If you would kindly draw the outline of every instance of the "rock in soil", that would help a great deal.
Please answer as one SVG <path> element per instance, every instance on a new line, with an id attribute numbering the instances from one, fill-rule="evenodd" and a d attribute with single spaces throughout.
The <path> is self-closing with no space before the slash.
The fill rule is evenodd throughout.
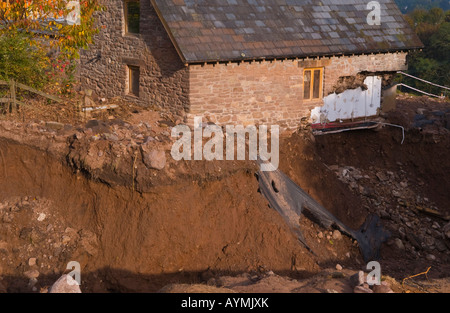
<path id="1" fill-rule="evenodd" d="M 350 277 L 350 284 L 352 288 L 359 287 L 357 286 L 361 286 L 365 283 L 366 279 L 365 273 L 363 271 L 359 271 L 358 273 Z"/>
<path id="2" fill-rule="evenodd" d="M 375 293 L 369 288 L 361 286 L 358 286 L 354 288 L 354 293 L 360 294 L 367 293 Z"/>
<path id="3" fill-rule="evenodd" d="M 55 282 L 52 286 L 49 291 L 49 293 L 65 294 L 76 293 L 81 293 L 81 290 L 77 282 L 69 275 L 63 275 L 62 277 Z"/>
<path id="4" fill-rule="evenodd" d="M 383 284 L 379 285 L 375 285 L 373 288 L 373 292 L 376 293 L 380 294 L 387 293 L 394 293 L 390 287 L 386 284 L 381 283 Z"/>

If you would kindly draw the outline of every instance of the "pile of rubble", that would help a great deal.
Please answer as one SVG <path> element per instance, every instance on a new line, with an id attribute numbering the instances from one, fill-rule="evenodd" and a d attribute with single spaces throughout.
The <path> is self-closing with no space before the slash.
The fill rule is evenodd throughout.
<path id="1" fill-rule="evenodd" d="M 166 286 L 159 291 L 162 293 L 194 293 L 198 292 L 203 293 L 256 293 L 260 294 L 281 293 L 386 293 L 403 292 L 402 288 L 398 282 L 388 277 L 383 277 L 381 282 L 369 285 L 368 278 L 368 274 L 362 271 L 358 272 L 340 268 L 339 270 L 327 269 L 323 271 L 318 275 L 308 279 L 303 279 L 299 280 L 278 275 L 271 271 L 260 275 L 244 274 L 237 276 L 222 276 L 209 278 L 204 284 L 190 285 L 175 284 Z"/>
<path id="2" fill-rule="evenodd" d="M 63 217 L 59 216 L 51 201 L 35 197 L 24 197 L 7 200 L 0 204 L 0 292 L 5 292 L 9 290 L 26 292 L 46 290 L 52 279 L 62 274 L 66 269 L 67 264 L 74 259 L 79 259 L 80 255 L 93 256 L 98 253 L 98 241 L 96 235 L 91 231 L 84 229 L 79 230 L 68 227 L 64 221 Z"/>
<path id="3" fill-rule="evenodd" d="M 450 108 L 440 111 L 432 111 L 425 109 L 419 108 L 414 118 L 413 127 L 414 128 L 422 129 L 428 126 L 434 125 L 445 128 L 450 131 Z"/>
<path id="4" fill-rule="evenodd" d="M 399 249 L 419 258 L 425 258 L 429 261 L 436 261 L 439 254 L 443 263 L 450 257 L 450 227 L 449 218 L 442 213 L 430 200 L 417 194 L 411 187 L 405 172 L 401 170 L 396 173 L 372 167 L 367 171 L 348 166 L 329 166 L 330 170 L 334 171 L 340 180 L 356 193 L 360 195 L 369 211 L 379 215 L 393 235 L 388 244 L 394 245 Z M 403 165 L 399 163 L 400 168 Z"/>

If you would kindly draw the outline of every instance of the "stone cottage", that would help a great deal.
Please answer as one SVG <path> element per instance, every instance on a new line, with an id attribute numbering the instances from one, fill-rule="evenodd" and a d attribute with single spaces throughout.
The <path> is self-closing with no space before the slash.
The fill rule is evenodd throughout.
<path id="1" fill-rule="evenodd" d="M 393 0 L 379 0 L 380 24 L 371 20 L 376 9 L 363 0 L 207 0 L 107 0 L 104 4 L 108 10 L 99 13 L 98 21 L 101 29 L 94 45 L 82 53 L 80 75 L 83 85 L 95 91 L 99 97 L 119 97 L 146 106 L 157 106 L 186 117 L 189 124 L 196 115 L 216 124 L 278 124 L 285 128 L 296 129 L 304 118 L 314 123 L 339 121 L 377 115 L 383 106 L 383 90 L 388 87 L 390 79 L 397 71 L 407 69 L 407 52 L 422 47 L 422 43 L 410 28 Z"/>

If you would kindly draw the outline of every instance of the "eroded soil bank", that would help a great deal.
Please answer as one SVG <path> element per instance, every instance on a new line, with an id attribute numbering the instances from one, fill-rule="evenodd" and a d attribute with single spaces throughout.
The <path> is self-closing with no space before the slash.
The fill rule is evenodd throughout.
<path id="1" fill-rule="evenodd" d="M 170 129 L 160 128 L 161 123 L 146 125 L 135 116 L 130 124 L 120 121 L 92 122 L 81 127 L 59 124 L 6 122 L 1 122 L 0 160 L 0 289 L 10 292 L 43 291 L 58 279 L 70 261 L 79 261 L 82 267 L 83 292 L 154 292 L 171 283 L 205 283 L 223 275 L 237 276 L 243 273 L 273 273 L 298 279 L 308 279 L 328 268 L 335 268 L 337 263 L 346 269 L 359 270 L 365 267 L 354 240 L 343 236 L 336 236 L 302 217 L 300 223 L 313 254 L 301 245 L 281 218 L 269 205 L 259 192 L 255 164 L 248 162 L 173 162 L 167 150 L 171 146 Z M 281 140 L 281 169 L 325 207 L 350 227 L 359 228 L 369 213 L 379 214 L 393 237 L 382 248 L 383 274 L 399 279 L 422 272 L 431 266 L 429 278 L 445 278 L 449 276 L 449 239 L 446 235 L 450 205 L 448 193 L 450 186 L 449 135 L 440 127 L 427 132 L 413 127 L 407 130 L 405 144 L 401 144 L 401 131 L 388 128 L 378 131 L 361 131 L 313 138 L 308 132 L 297 133 Z M 163 168 L 157 169 L 146 159 L 146 152 L 155 150 L 167 152 Z M 423 214 L 422 208 L 430 208 L 434 214 Z"/>
<path id="2" fill-rule="evenodd" d="M 156 291 L 172 277 L 179 281 L 186 277 L 197 280 L 198 274 L 209 270 L 228 272 L 249 272 L 264 268 L 285 272 L 291 271 L 295 265 L 302 266 L 301 270 L 310 273 L 317 271 L 318 267 L 285 226 L 282 219 L 271 210 L 260 195 L 252 173 L 243 172 L 215 181 L 200 183 L 196 181 L 182 181 L 177 185 L 154 187 L 151 193 L 140 194 L 125 187 L 111 187 L 103 183 L 91 181 L 81 174 L 76 175 L 60 161 L 41 151 L 2 140 L 0 146 L 2 153 L 2 178 L 0 182 L 0 196 L 12 205 L 19 204 L 16 209 L 4 208 L 1 231 L 3 254 L 15 264 L 4 264 L 2 276 L 21 277 L 19 265 L 28 266 L 28 250 L 36 246 L 38 255 L 31 256 L 52 267 L 46 270 L 49 281 L 55 278 L 54 261 L 42 259 L 44 254 L 54 255 L 59 272 L 70 260 L 82 263 L 83 272 L 104 275 L 105 288 L 145 291 Z M 94 233 L 95 237 L 89 248 L 75 242 L 79 237 L 83 240 L 83 232 Z M 54 241 L 50 242 L 55 230 L 49 225 L 55 222 L 62 226 Z M 24 228 L 36 229 L 36 239 L 24 234 Z M 38 201 L 48 201 L 44 208 L 39 209 Z M 38 220 L 41 213 L 48 215 L 42 222 Z M 67 228 L 75 230 L 72 236 L 66 232 Z"/>

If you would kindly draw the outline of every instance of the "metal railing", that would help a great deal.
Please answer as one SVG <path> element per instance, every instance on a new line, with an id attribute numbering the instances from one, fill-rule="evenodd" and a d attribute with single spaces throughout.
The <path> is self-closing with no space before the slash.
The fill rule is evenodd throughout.
<path id="1" fill-rule="evenodd" d="M 432 97 L 434 97 L 442 99 L 446 98 L 447 93 L 450 89 L 450 88 L 445 86 L 439 85 L 434 83 L 406 73 L 399 71 L 397 73 L 414 79 L 438 88 L 443 89 L 445 90 L 443 94 L 441 96 L 430 93 L 424 91 L 410 86 L 403 83 L 400 83 L 396 86 L 402 86 L 415 91 L 426 95 Z"/>

